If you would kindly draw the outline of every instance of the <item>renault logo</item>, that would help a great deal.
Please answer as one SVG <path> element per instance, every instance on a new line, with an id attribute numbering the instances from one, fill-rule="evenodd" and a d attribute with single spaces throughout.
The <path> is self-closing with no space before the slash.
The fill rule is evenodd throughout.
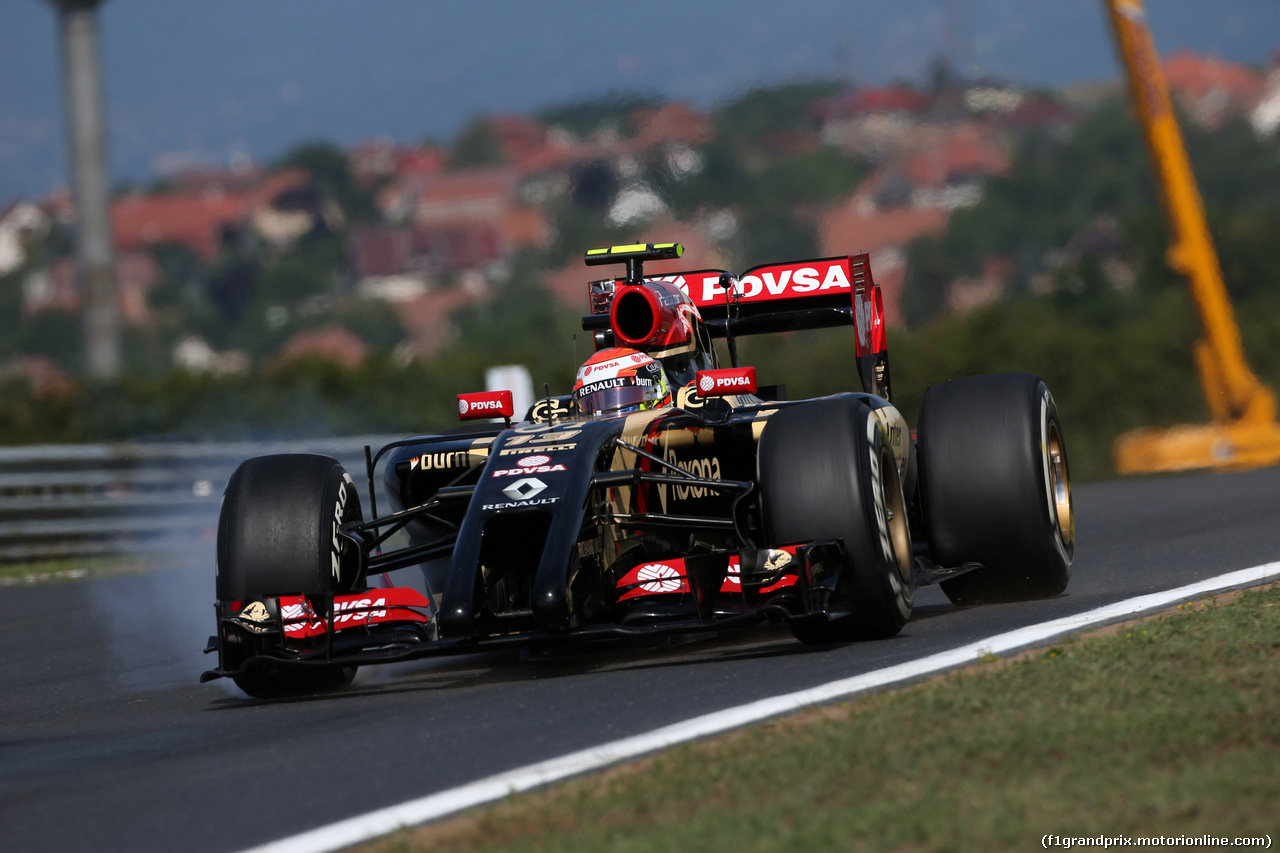
<path id="1" fill-rule="evenodd" d="M 503 494 L 513 500 L 518 501 L 528 500 L 542 493 L 548 487 L 540 479 L 528 477 L 516 481 L 503 490 Z"/>

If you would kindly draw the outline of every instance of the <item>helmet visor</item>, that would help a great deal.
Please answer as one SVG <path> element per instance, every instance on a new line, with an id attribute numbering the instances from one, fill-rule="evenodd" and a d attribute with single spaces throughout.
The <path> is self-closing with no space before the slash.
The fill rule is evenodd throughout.
<path id="1" fill-rule="evenodd" d="M 584 386 L 575 396 L 580 412 L 589 415 L 620 411 L 637 410 L 646 402 L 652 390 L 652 386 L 643 386 L 633 380 L 629 381 L 614 379 L 591 385 Z"/>

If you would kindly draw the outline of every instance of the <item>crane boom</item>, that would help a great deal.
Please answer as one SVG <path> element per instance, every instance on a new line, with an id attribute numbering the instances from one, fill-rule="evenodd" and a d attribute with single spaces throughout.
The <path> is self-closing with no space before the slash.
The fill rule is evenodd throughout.
<path id="1" fill-rule="evenodd" d="M 1280 462 L 1280 430 L 1275 423 L 1276 395 L 1260 382 L 1248 366 L 1235 317 L 1206 221 L 1202 201 L 1186 152 L 1141 0 L 1104 0 L 1128 79 L 1132 99 L 1153 165 L 1173 240 L 1166 258 L 1171 267 L 1186 277 L 1203 333 L 1195 348 L 1195 359 L 1201 383 L 1214 419 L 1214 424 L 1142 430 L 1119 437 L 1115 446 L 1116 467 L 1122 474 L 1202 468 L 1248 468 Z"/>

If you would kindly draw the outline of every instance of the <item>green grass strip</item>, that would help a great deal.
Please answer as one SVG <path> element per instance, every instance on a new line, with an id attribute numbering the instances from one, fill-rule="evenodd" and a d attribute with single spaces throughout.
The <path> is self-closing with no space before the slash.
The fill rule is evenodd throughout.
<path id="1" fill-rule="evenodd" d="M 48 583 L 59 583 L 112 575 L 151 571 L 163 566 L 163 561 L 160 557 L 151 555 L 129 555 L 125 556 L 94 556 L 75 558 L 64 558 L 18 563 L 0 563 L 0 589 Z"/>
<path id="2" fill-rule="evenodd" d="M 420 851 L 803 851 L 824 850 L 959 851 L 1040 849 L 1042 836 L 1259 836 L 1280 831 L 1280 586 L 1181 606 L 1172 612 L 1004 660 L 989 658 L 974 666 L 909 688 L 887 691 L 667 751 L 660 755 L 398 834 L 367 847 L 380 853 Z"/>

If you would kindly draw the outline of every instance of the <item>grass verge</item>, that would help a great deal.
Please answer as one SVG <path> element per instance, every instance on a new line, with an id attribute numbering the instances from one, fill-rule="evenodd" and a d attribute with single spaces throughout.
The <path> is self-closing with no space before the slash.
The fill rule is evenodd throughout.
<path id="1" fill-rule="evenodd" d="M 1008 659 L 988 659 L 971 667 L 909 688 L 882 692 L 670 750 L 663 754 L 388 837 L 363 848 L 378 853 L 429 851 L 657 851 L 890 850 L 899 851 L 1026 850 L 1040 847 L 1042 836 L 1256 836 L 1280 831 L 1280 688 L 1280 586 L 1184 605 L 1154 618 L 1110 628 Z"/>
<path id="2" fill-rule="evenodd" d="M 46 560 L 35 562 L 0 564 L 0 589 L 46 583 L 68 582 L 93 577 L 150 571 L 160 567 L 162 561 L 158 557 L 143 555 L 103 556 Z"/>

